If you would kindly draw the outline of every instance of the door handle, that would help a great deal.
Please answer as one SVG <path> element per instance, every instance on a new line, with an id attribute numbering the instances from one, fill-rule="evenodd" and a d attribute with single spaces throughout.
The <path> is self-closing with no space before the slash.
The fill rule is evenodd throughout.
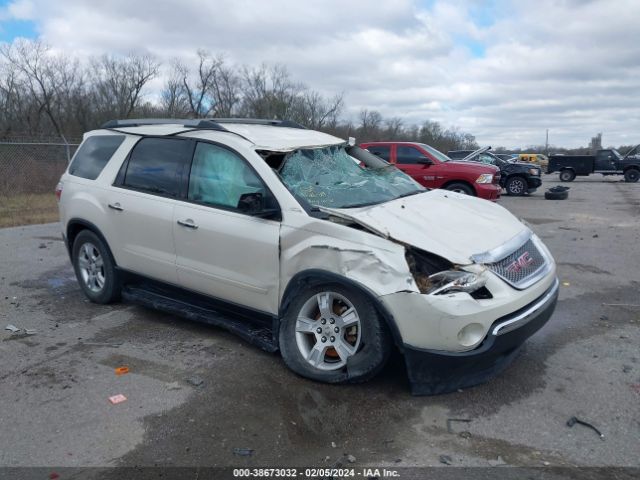
<path id="1" fill-rule="evenodd" d="M 117 202 L 113 204 L 109 203 L 108 206 L 111 209 L 118 211 L 122 211 L 124 210 L 118 202 Z"/>
<path id="2" fill-rule="evenodd" d="M 188 219 L 184 221 L 180 220 L 177 221 L 178 224 L 184 227 L 192 229 L 198 229 L 198 225 L 195 224 L 192 219 Z"/>

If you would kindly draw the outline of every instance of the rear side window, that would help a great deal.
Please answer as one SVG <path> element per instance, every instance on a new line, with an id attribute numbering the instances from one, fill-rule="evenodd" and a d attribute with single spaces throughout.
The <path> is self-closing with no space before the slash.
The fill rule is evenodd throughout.
<path id="1" fill-rule="evenodd" d="M 87 179 L 94 180 L 98 177 L 112 156 L 124 140 L 125 136 L 121 135 L 104 135 L 100 136 L 96 135 L 88 138 L 84 141 L 75 156 L 69 168 L 69 174 Z"/>
<path id="2" fill-rule="evenodd" d="M 370 146 L 366 149 L 373 154 L 387 161 L 388 163 L 390 160 L 390 147 L 388 146 Z"/>
<path id="3" fill-rule="evenodd" d="M 136 145 L 131 153 L 123 182 L 123 186 L 133 189 L 164 196 L 175 197 L 179 194 L 182 170 L 191 153 L 191 145 L 189 141 L 177 139 L 157 138 L 143 138 Z"/>

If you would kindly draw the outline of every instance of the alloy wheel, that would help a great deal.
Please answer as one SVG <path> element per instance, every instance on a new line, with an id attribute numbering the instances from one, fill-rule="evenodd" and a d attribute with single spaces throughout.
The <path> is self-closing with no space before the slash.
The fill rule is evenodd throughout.
<path id="1" fill-rule="evenodd" d="M 322 370 L 336 370 L 345 366 L 349 357 L 353 356 L 357 351 L 360 344 L 362 332 L 360 318 L 353 304 L 345 297 L 335 292 L 323 291 L 309 298 L 301 308 L 296 321 L 296 344 L 303 358 L 315 368 Z"/>

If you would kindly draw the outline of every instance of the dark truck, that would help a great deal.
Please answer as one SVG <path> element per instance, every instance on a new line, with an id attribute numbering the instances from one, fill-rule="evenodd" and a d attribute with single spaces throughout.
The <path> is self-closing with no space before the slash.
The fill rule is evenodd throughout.
<path id="1" fill-rule="evenodd" d="M 623 157 L 616 149 L 606 149 L 598 150 L 595 155 L 550 155 L 547 169 L 547 173 L 559 172 L 559 177 L 562 182 L 570 182 L 574 180 L 576 176 L 587 176 L 594 173 L 599 173 L 605 175 L 624 175 L 625 182 L 637 182 L 640 178 L 640 159 L 639 150 L 640 145 L 637 145 Z"/>
<path id="2" fill-rule="evenodd" d="M 449 151 L 447 155 L 451 158 L 456 160 L 477 162 L 487 164 L 496 165 L 500 170 L 500 186 L 505 189 L 508 195 L 521 196 L 533 192 L 542 185 L 540 166 L 534 164 L 521 162 L 503 160 L 492 153 L 488 151 L 491 147 L 484 147 L 475 151 L 467 150 L 463 150 Z"/>

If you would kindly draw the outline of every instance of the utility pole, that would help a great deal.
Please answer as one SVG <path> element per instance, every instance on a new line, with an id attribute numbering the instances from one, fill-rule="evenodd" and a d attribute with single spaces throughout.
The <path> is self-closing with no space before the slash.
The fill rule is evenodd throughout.
<path id="1" fill-rule="evenodd" d="M 546 131 L 546 135 L 545 150 L 545 154 L 548 158 L 548 153 L 549 135 L 549 130 L 547 127 Z"/>

